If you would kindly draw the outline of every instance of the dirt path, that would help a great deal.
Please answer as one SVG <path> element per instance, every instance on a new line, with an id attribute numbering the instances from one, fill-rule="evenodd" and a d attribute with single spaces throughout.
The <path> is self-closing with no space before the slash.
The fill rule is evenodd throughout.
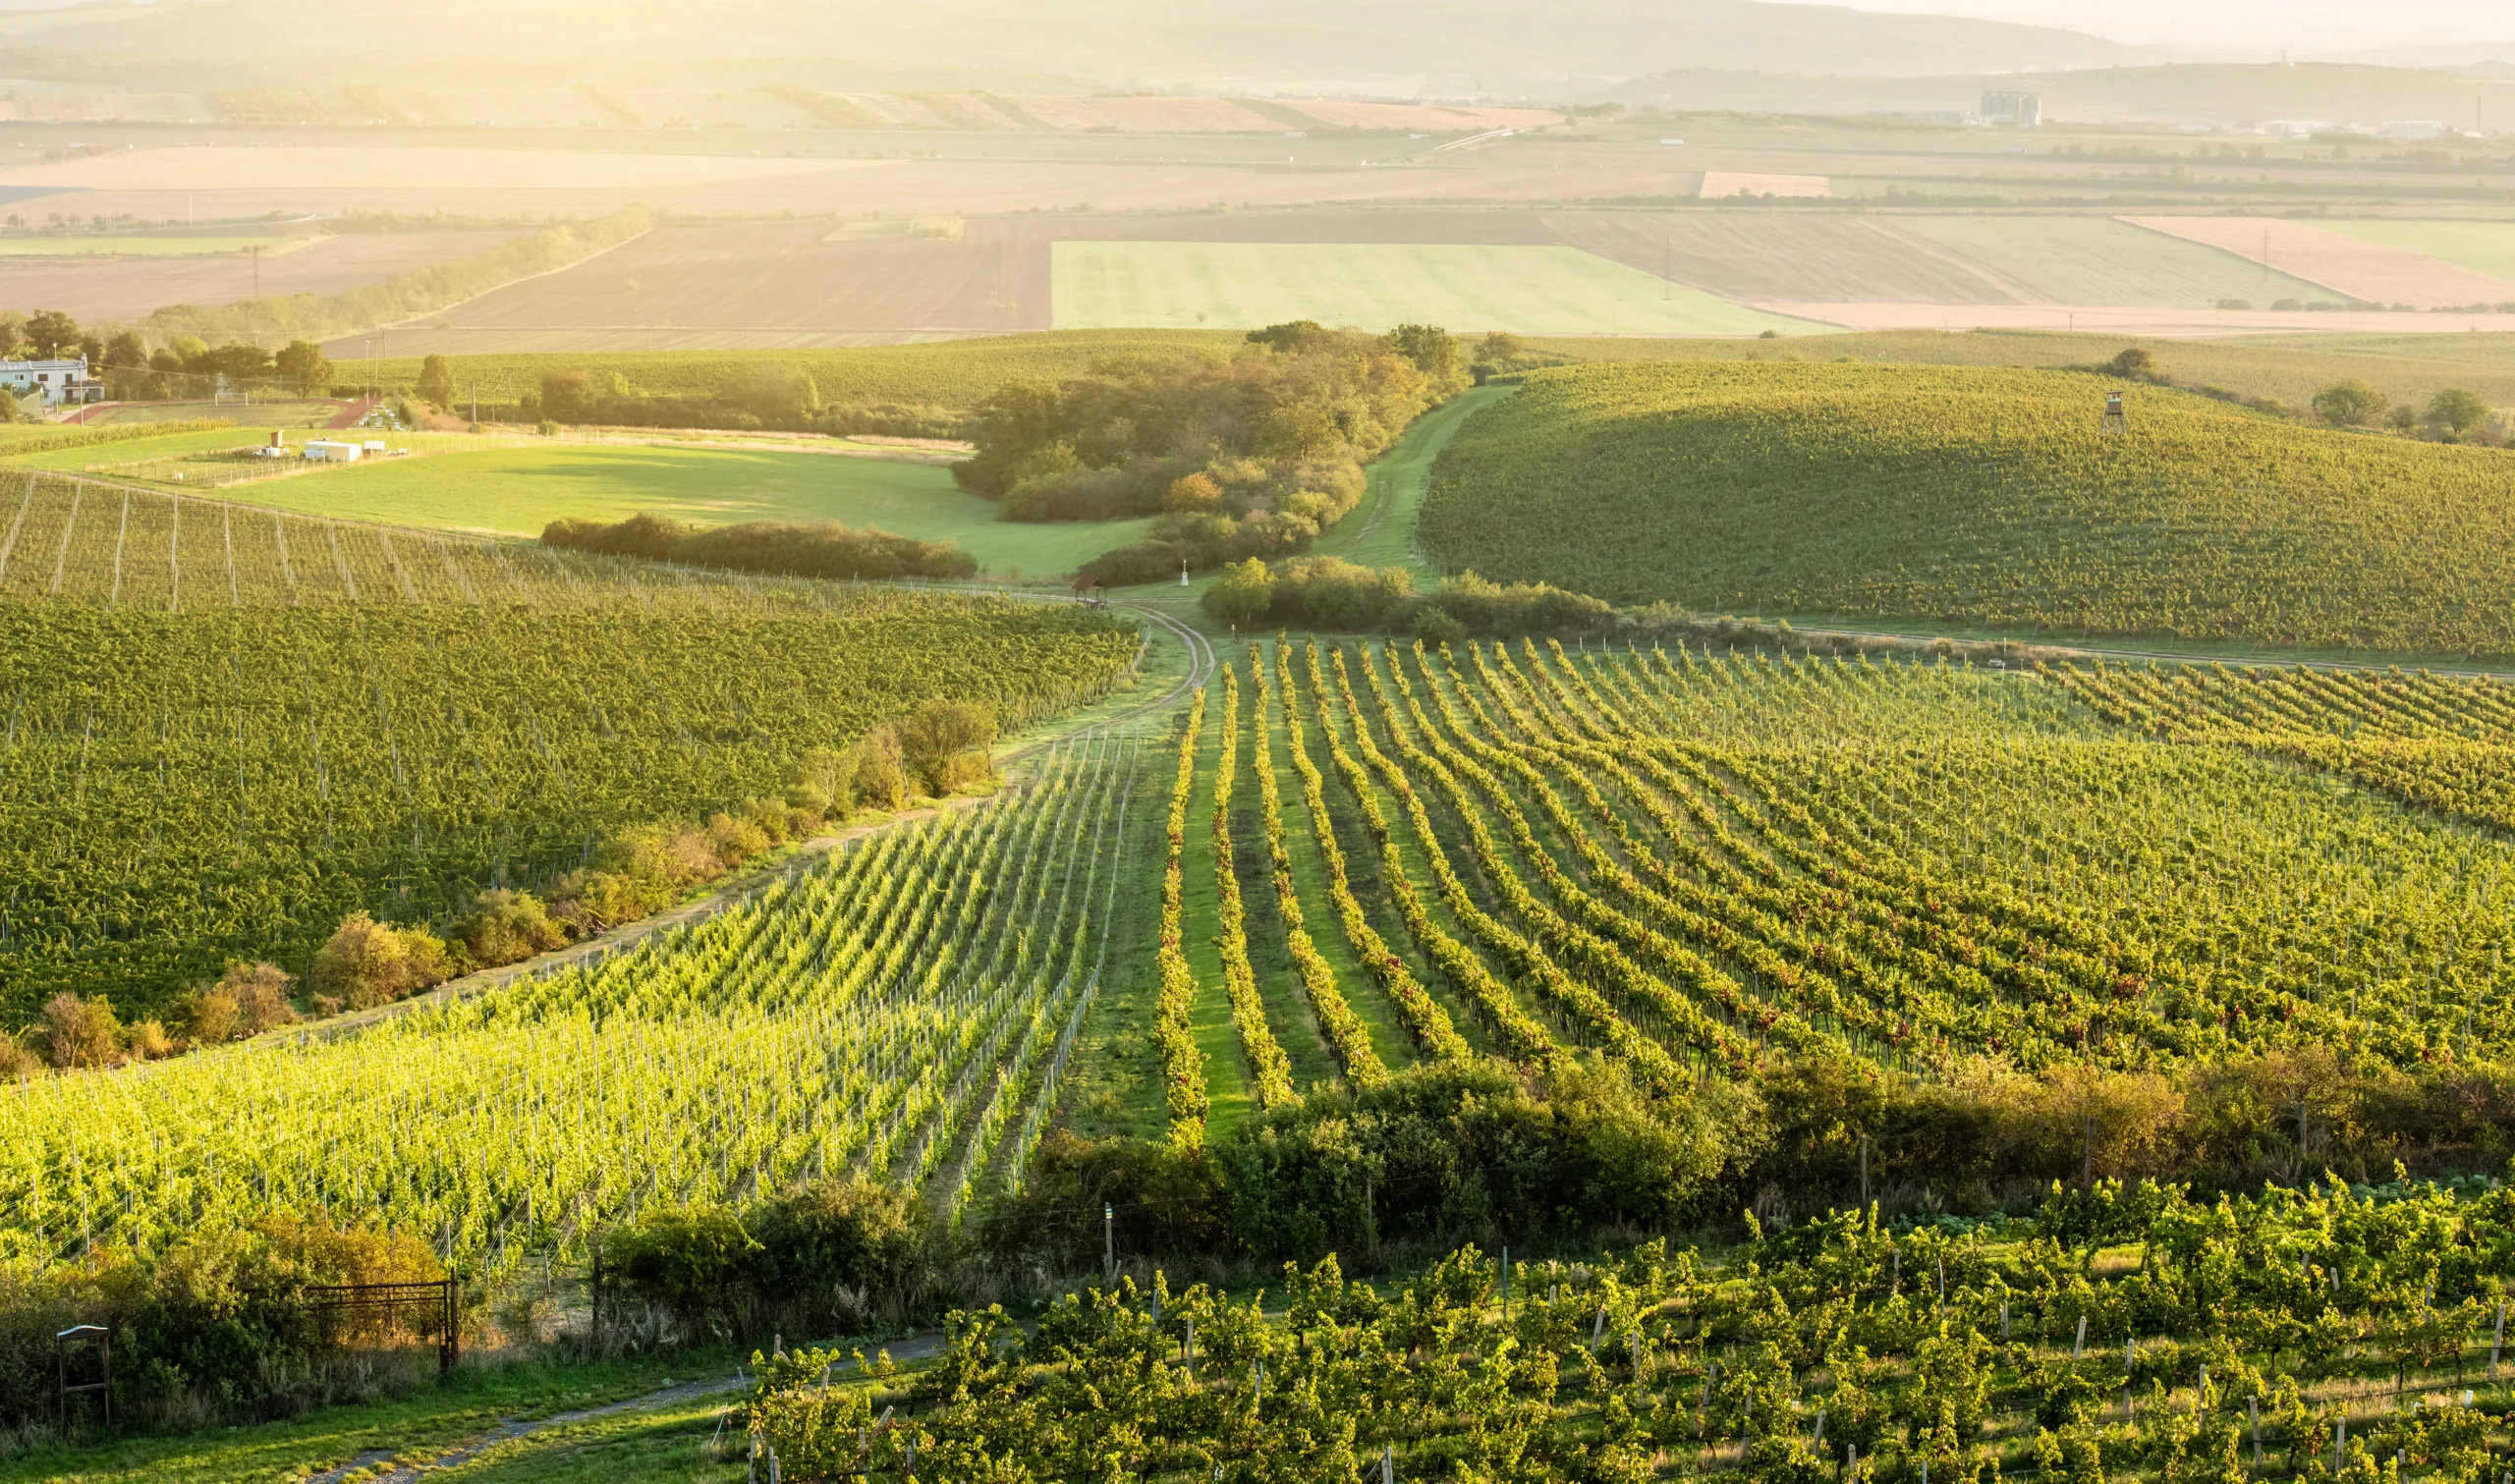
<path id="1" fill-rule="evenodd" d="M 752 1384 L 751 1378 L 738 1372 L 735 1376 L 701 1381 L 669 1383 L 643 1396 L 529 1420 L 515 1418 L 421 1459 L 398 1463 L 398 1451 L 368 1450 L 328 1470 L 308 1476 L 304 1484 L 340 1484 L 352 1473 L 392 1465 L 381 1472 L 365 1475 L 366 1484 L 410 1484 L 468 1463 L 498 1445 L 622 1414 L 655 1410 L 690 1401 L 741 1392 Z M 931 1357 L 943 1347 L 940 1333 L 929 1333 L 882 1347 L 893 1360 L 906 1365 Z"/>

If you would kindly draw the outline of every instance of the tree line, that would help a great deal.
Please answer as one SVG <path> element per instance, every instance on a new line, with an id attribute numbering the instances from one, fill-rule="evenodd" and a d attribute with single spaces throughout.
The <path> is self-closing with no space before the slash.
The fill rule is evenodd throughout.
<path id="1" fill-rule="evenodd" d="M 1368 485 L 1364 466 L 1395 445 L 1415 418 L 1469 384 L 1458 343 L 1443 330 L 1412 324 L 1375 338 L 1300 321 L 1254 331 L 1237 351 L 1155 364 L 1114 362 L 1061 382 L 1018 381 L 980 405 L 976 416 L 977 455 L 953 470 L 961 487 L 1000 503 L 1002 520 L 1039 522 L 1154 518 L 1144 539 L 1093 558 L 1082 575 L 1120 586 L 1242 560 L 1291 554 L 1357 507 Z"/>

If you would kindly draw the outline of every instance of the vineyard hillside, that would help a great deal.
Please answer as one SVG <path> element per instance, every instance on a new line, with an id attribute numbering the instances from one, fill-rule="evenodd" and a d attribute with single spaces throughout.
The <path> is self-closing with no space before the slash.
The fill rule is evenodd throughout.
<path id="1" fill-rule="evenodd" d="M 714 827 L 720 855 L 755 851 L 756 798 L 776 799 L 807 751 L 839 747 L 936 697 L 983 702 L 1009 727 L 1082 703 L 1129 676 L 1141 642 L 1132 626 L 1081 610 L 999 599 L 719 578 L 563 555 L 544 548 L 348 523 L 47 476 L 28 476 L 0 530 L 0 1004 L 20 1023 L 56 993 L 108 996 L 124 1015 L 154 1013 L 233 961 L 268 960 L 301 979 L 345 912 L 440 927 L 483 890 L 535 889 L 591 862 L 637 827 L 741 814 Z"/>
<path id="2" fill-rule="evenodd" d="M 2003 631 L 2508 658 L 2515 655 L 2515 576 L 2500 559 L 2515 534 L 2515 454 L 2302 425 L 2188 394 L 2078 372 L 1875 364 L 1596 365 L 1533 372 L 1520 395 L 1478 414 L 1444 453 L 1422 516 L 1422 541 L 1439 567 L 1509 580 L 1542 580 L 1623 602 L 1668 601 L 1691 609 L 1932 623 Z M 2102 432 L 2106 396 L 2126 394 L 2128 432 Z"/>

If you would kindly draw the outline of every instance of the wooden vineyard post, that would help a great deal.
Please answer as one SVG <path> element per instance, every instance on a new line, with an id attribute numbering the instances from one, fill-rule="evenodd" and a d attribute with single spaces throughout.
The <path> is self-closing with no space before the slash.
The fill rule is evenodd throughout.
<path id="1" fill-rule="evenodd" d="M 2488 1368 L 2488 1378 L 2493 1381 L 2497 1376 L 2508 1305 L 2502 1300 L 2497 1310 Z"/>

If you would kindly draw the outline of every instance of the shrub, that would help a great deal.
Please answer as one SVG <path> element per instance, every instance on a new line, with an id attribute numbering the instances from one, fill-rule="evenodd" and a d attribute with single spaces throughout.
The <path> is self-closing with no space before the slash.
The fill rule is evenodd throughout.
<path id="1" fill-rule="evenodd" d="M 113 1066 L 121 1060 L 124 1047 L 124 1031 L 107 999 L 84 1000 L 72 992 L 55 995 L 43 1008 L 39 1030 L 50 1066 L 60 1070 L 90 1069 Z"/>
<path id="2" fill-rule="evenodd" d="M 471 910 L 455 923 L 451 934 L 463 947 L 475 966 L 495 966 L 514 962 L 565 946 L 568 936 L 562 927 L 550 918 L 544 905 L 531 894 L 502 889 L 479 892 Z"/>
<path id="3" fill-rule="evenodd" d="M 929 795 L 940 797 L 964 785 L 984 780 L 991 766 L 981 750 L 993 742 L 998 734 L 993 708 L 978 702 L 933 700 L 892 728 L 906 766 Z"/>
<path id="4" fill-rule="evenodd" d="M 350 1009 L 368 1009 L 402 999 L 419 990 L 443 982 L 454 970 L 444 943 L 422 926 L 399 929 L 377 921 L 363 910 L 351 912 L 314 956 L 311 980 L 315 992 L 343 1001 Z"/>
<path id="5" fill-rule="evenodd" d="M 1262 560 L 1252 557 L 1227 569 L 1221 578 L 1207 588 L 1200 603 L 1208 615 L 1236 629 L 1251 627 L 1272 607 L 1275 580 Z"/>
<path id="6" fill-rule="evenodd" d="M 866 807 L 888 811 L 900 809 L 907 801 L 910 775 L 900 737 L 892 726 L 877 727 L 850 748 L 854 758 L 854 786 L 858 801 Z"/>
<path id="7" fill-rule="evenodd" d="M 758 1245 L 736 1213 L 719 1205 L 650 1211 L 635 1225 L 610 1233 L 601 1243 L 601 1255 L 606 1274 L 633 1293 L 686 1320 L 697 1319 L 731 1295 Z"/>
<path id="8" fill-rule="evenodd" d="M 2466 437 L 2487 427 L 2492 412 L 2486 400 L 2476 393 L 2463 389 L 2448 389 L 2435 394 L 2427 409 L 2427 420 L 2432 426 L 2457 438 Z"/>
<path id="9" fill-rule="evenodd" d="M 856 749 L 818 747 L 808 750 L 791 771 L 784 798 L 790 806 L 818 817 L 842 816 L 854 804 L 859 754 Z"/>
<path id="10" fill-rule="evenodd" d="M 2383 416 L 2389 407 L 2388 399 L 2362 380 L 2350 380 L 2327 387 L 2315 396 L 2312 404 L 2317 414 L 2336 426 L 2364 425 L 2375 422 Z"/>

